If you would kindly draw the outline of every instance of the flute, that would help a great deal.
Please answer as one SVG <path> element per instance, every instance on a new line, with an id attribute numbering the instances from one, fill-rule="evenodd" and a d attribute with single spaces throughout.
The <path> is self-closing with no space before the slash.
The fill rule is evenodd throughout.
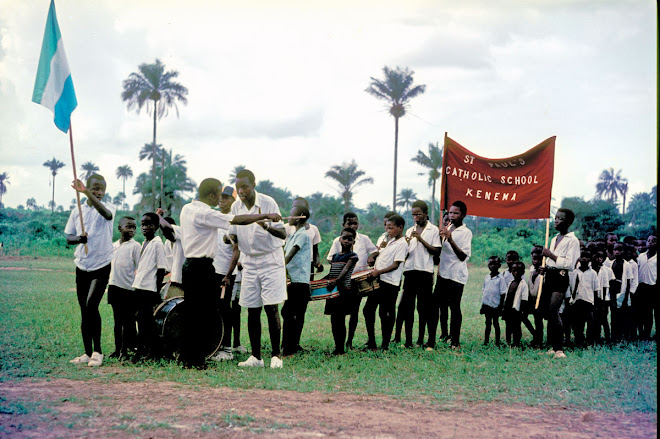
<path id="1" fill-rule="evenodd" d="M 283 220 L 298 219 L 307 218 L 304 216 L 290 216 L 288 217 L 284 217 L 280 218 Z M 265 219 L 264 222 L 269 222 L 274 221 L 271 219 Z"/>

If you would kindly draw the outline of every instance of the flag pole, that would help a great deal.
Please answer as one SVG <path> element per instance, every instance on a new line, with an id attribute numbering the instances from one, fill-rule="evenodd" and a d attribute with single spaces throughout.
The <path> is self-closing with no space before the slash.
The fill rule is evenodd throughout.
<path id="1" fill-rule="evenodd" d="M 70 123 L 69 129 L 69 133 L 70 147 L 72 163 L 74 179 L 74 184 L 76 184 L 78 180 L 75 161 L 74 148 L 72 134 L 72 123 Z M 75 191 L 76 195 L 77 205 L 79 213 L 82 234 L 85 234 L 85 230 L 84 225 L 80 198 L 80 194 L 77 190 Z M 88 248 L 87 243 L 84 242 L 85 254 L 88 254 Z"/>
<path id="2" fill-rule="evenodd" d="M 540 276 L 539 274 L 540 280 L 539 289 L 538 291 L 537 298 L 535 306 L 535 309 L 538 309 L 540 301 L 541 293 L 542 293 L 543 281 L 544 276 L 542 273 Z M 549 223 L 550 219 L 546 218 L 545 240 L 545 244 L 544 248 L 548 248 L 549 232 Z M 546 257 L 544 256 L 542 260 L 542 268 L 545 268 L 546 264 Z"/>

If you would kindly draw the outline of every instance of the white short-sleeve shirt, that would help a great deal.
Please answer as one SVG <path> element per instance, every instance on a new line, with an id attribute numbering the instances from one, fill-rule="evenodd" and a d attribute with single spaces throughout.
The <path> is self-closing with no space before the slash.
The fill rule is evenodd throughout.
<path id="1" fill-rule="evenodd" d="M 185 259 L 183 248 L 183 232 L 181 226 L 172 224 L 172 227 L 174 231 L 174 236 L 176 240 L 174 243 L 168 242 L 171 246 L 172 252 L 172 257 L 171 274 L 170 281 L 177 283 L 182 283 L 182 270 Z"/>
<path id="2" fill-rule="evenodd" d="M 217 248 L 213 263 L 215 270 L 217 274 L 227 275 L 233 254 L 233 246 L 230 241 L 229 245 L 223 241 L 228 232 L 228 228 L 226 229 L 219 228 L 217 231 Z"/>
<path id="3" fill-rule="evenodd" d="M 546 266 L 550 268 L 564 269 L 570 271 L 574 269 L 580 256 L 580 246 L 579 241 L 573 232 L 571 232 L 566 234 L 557 245 L 557 239 L 559 235 L 553 236 L 550 246 L 550 250 L 557 257 L 556 261 L 546 257 Z"/>
<path id="4" fill-rule="evenodd" d="M 136 289 L 151 291 L 158 291 L 159 287 L 157 284 L 157 270 L 166 268 L 164 245 L 159 237 L 154 237 L 151 241 L 145 241 L 142 245 L 142 249 L 140 258 L 134 281 L 132 287 Z"/>
<path id="5" fill-rule="evenodd" d="M 595 297 L 602 297 L 602 289 L 598 274 L 593 269 L 588 268 L 585 272 L 578 268 L 572 272 L 569 277 L 569 281 L 572 299 L 571 298 L 571 303 L 581 300 L 589 303 L 593 305 L 594 303 Z"/>
<path id="6" fill-rule="evenodd" d="M 229 230 L 229 234 L 237 235 L 239 250 L 247 256 L 258 256 L 267 254 L 277 250 L 281 251 L 284 244 L 284 240 L 276 237 L 256 223 L 248 225 L 238 226 L 232 225 Z M 231 211 L 232 215 L 253 214 L 267 214 L 271 213 L 280 214 L 280 210 L 274 199 L 266 195 L 255 192 L 255 203 L 250 210 L 242 200 L 238 199 L 232 204 Z M 269 227 L 284 230 L 284 225 L 282 221 L 268 223 Z"/>
<path id="7" fill-rule="evenodd" d="M 513 304 L 511 305 L 517 310 L 515 311 L 520 311 L 522 301 L 527 301 L 529 298 L 529 291 L 527 283 L 524 279 L 521 279 L 514 294 Z M 505 294 L 505 304 L 506 302 L 506 295 L 510 294 L 509 289 L 511 282 L 507 283 L 507 290 Z"/>
<path id="8" fill-rule="evenodd" d="M 438 271 L 438 275 L 445 279 L 449 279 L 461 284 L 466 285 L 468 278 L 468 273 L 467 262 L 471 255 L 471 250 L 472 232 L 463 224 L 452 231 L 452 237 L 457 246 L 468 256 L 463 262 L 458 258 L 447 239 L 445 240 L 442 247 Z"/>
<path id="9" fill-rule="evenodd" d="M 610 267 L 602 265 L 598 272 L 599 280 L 601 287 L 601 294 L 599 298 L 605 301 L 609 301 L 610 299 L 609 288 L 610 290 L 610 281 L 615 279 L 615 275 Z"/>
<path id="10" fill-rule="evenodd" d="M 111 266 L 111 270 L 108 285 L 113 285 L 120 288 L 128 290 L 133 290 L 132 285 L 134 281 L 136 272 L 140 257 L 141 246 L 138 242 L 131 238 L 130 240 L 122 243 L 120 239 L 113 243 L 113 256 Z"/>
<path id="11" fill-rule="evenodd" d="M 395 262 L 401 262 L 395 270 L 379 275 L 380 281 L 396 286 L 400 285 L 400 283 L 403 271 L 403 263 L 407 255 L 407 249 L 408 247 L 405 238 L 402 237 L 398 239 L 389 241 L 387 247 L 381 250 L 376 260 L 374 268 L 378 270 L 383 269 L 391 265 Z"/>
<path id="12" fill-rule="evenodd" d="M 113 220 L 106 220 L 94 207 L 84 203 L 81 207 L 85 231 L 88 236 L 87 244 L 88 252 L 86 253 L 84 244 L 78 244 L 74 254 L 74 262 L 77 267 L 84 271 L 93 271 L 102 268 L 111 263 L 113 255 L 113 223 L 116 212 L 116 208 L 113 204 L 101 202 L 105 208 L 112 212 Z M 82 234 L 80 219 L 80 215 L 78 209 L 74 208 L 71 212 L 63 233 L 78 236 Z"/>
<path id="13" fill-rule="evenodd" d="M 353 250 L 358 256 L 358 261 L 354 269 L 354 273 L 368 269 L 368 256 L 377 250 L 377 248 L 368 236 L 358 232 L 353 246 Z M 341 245 L 339 241 L 339 237 L 335 237 L 328 254 L 327 260 L 331 261 L 333 256 L 341 251 Z"/>
<path id="14" fill-rule="evenodd" d="M 498 308 L 500 303 L 501 297 L 507 293 L 507 285 L 502 274 L 498 272 L 497 276 L 493 277 L 489 273 L 485 277 L 482 289 L 482 304 L 494 308 Z"/>
<path id="15" fill-rule="evenodd" d="M 637 260 L 639 272 L 639 283 L 643 283 L 649 285 L 656 285 L 657 279 L 657 253 L 650 258 L 648 256 L 648 251 L 639 255 Z"/>
<path id="16" fill-rule="evenodd" d="M 427 250 L 425 246 L 418 241 L 417 238 L 410 238 L 417 226 L 415 225 L 406 231 L 406 237 L 408 240 L 408 256 L 404 265 L 404 272 L 412 270 L 434 273 L 433 255 Z M 440 248 L 442 245 L 439 234 L 439 229 L 428 220 L 421 234 L 422 239 L 432 246 Z"/>
<path id="17" fill-rule="evenodd" d="M 208 205 L 198 200 L 194 200 L 190 203 L 185 205 L 182 209 L 180 217 L 182 235 L 183 253 L 186 258 L 212 258 L 215 256 L 217 243 L 217 228 L 223 228 L 228 229 L 234 217 L 234 214 L 225 214 L 213 209 Z"/>

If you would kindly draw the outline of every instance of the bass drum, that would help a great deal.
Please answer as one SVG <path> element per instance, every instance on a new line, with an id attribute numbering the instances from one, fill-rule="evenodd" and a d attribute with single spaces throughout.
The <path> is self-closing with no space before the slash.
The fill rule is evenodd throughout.
<path id="1" fill-rule="evenodd" d="M 184 293 L 182 288 L 176 284 L 172 284 L 172 282 L 168 280 L 162 287 L 160 291 L 160 295 L 162 300 L 164 300 L 176 297 L 183 297 Z"/>
<path id="2" fill-rule="evenodd" d="M 184 297 L 174 297 L 166 300 L 159 305 L 154 312 L 154 317 L 156 328 L 157 338 L 156 342 L 160 344 L 160 351 L 164 356 L 171 357 L 178 360 L 181 355 L 184 342 L 183 333 L 183 312 L 185 305 Z M 205 326 L 205 334 L 204 349 L 206 358 L 209 358 L 216 354 L 219 349 L 223 332 L 223 326 L 222 319 L 218 310 L 213 310 Z"/>

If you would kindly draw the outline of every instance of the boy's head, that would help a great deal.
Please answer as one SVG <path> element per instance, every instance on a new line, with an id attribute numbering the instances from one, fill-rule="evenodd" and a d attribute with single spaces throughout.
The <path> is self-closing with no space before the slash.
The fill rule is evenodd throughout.
<path id="1" fill-rule="evenodd" d="M 231 211 L 231 207 L 235 200 L 236 193 L 233 187 L 229 186 L 225 186 L 222 190 L 219 203 L 219 206 L 222 213 L 228 213 Z"/>
<path id="2" fill-rule="evenodd" d="M 510 271 L 512 270 L 512 266 L 514 262 L 520 261 L 520 257 L 518 252 L 514 250 L 510 250 L 506 253 L 505 260 Z"/>
<path id="3" fill-rule="evenodd" d="M 593 268 L 598 269 L 601 267 L 605 259 L 605 253 L 601 250 L 596 250 L 596 251 L 592 253 L 591 261 L 592 265 Z"/>
<path id="4" fill-rule="evenodd" d="M 623 242 L 619 242 L 617 241 L 613 246 L 613 252 L 614 258 L 618 260 L 622 260 L 624 257 L 625 249 L 625 245 Z"/>
<path id="5" fill-rule="evenodd" d="M 248 201 L 253 201 L 255 196 L 254 191 L 256 184 L 255 176 L 250 170 L 244 169 L 236 174 L 235 184 L 237 192 L 239 197 L 243 202 Z"/>
<path id="6" fill-rule="evenodd" d="M 585 249 L 580 252 L 580 256 L 578 260 L 579 264 L 580 264 L 581 268 L 588 268 L 589 263 L 591 260 L 591 253 L 587 250 Z"/>
<path id="7" fill-rule="evenodd" d="M 580 248 L 580 251 L 584 250 L 586 248 L 586 244 L 584 240 L 578 240 Z"/>
<path id="8" fill-rule="evenodd" d="M 357 233 L 354 229 L 349 227 L 345 227 L 342 231 L 340 237 L 340 244 L 344 250 L 350 250 L 356 238 Z"/>
<path id="9" fill-rule="evenodd" d="M 567 232 L 569 228 L 572 224 L 574 222 L 575 216 L 574 212 L 571 209 L 561 208 L 556 211 L 554 222 L 555 228 L 558 232 L 563 233 Z"/>
<path id="10" fill-rule="evenodd" d="M 159 219 L 158 215 L 152 212 L 148 212 L 143 215 L 141 219 L 141 229 L 142 233 L 145 237 L 150 239 L 154 237 L 157 229 L 159 225 Z"/>
<path id="11" fill-rule="evenodd" d="M 488 259 L 488 267 L 491 272 L 492 273 L 496 273 L 498 272 L 500 267 L 501 267 L 501 259 L 497 256 L 490 256 Z"/>
<path id="12" fill-rule="evenodd" d="M 214 178 L 206 178 L 200 183 L 198 191 L 199 200 L 212 207 L 218 206 L 221 197 L 220 195 L 222 191 L 222 183 L 218 180 Z"/>
<path id="13" fill-rule="evenodd" d="M 520 280 L 522 277 L 525 271 L 525 266 L 521 261 L 517 261 L 513 263 L 511 270 L 512 275 L 513 275 L 516 280 Z"/>
<path id="14" fill-rule="evenodd" d="M 395 214 L 391 216 L 386 220 L 385 228 L 390 238 L 396 238 L 402 235 L 403 230 L 405 226 L 405 220 L 399 214 Z"/>
<path id="15" fill-rule="evenodd" d="M 293 226 L 303 225 L 306 222 L 310 215 L 309 209 L 304 205 L 299 204 L 293 206 L 290 211 L 290 216 L 302 216 L 305 218 L 293 218 L 289 220 L 289 224 Z"/>
<path id="16" fill-rule="evenodd" d="M 649 235 L 646 241 L 646 246 L 649 251 L 656 251 L 657 247 L 657 239 L 656 235 L 652 234 L 650 235 Z"/>
<path id="17" fill-rule="evenodd" d="M 443 214 L 442 221 L 442 226 L 444 227 L 448 227 L 450 223 L 448 212 L 446 212 Z"/>
<path id="18" fill-rule="evenodd" d="M 385 227 L 388 220 L 388 219 L 394 215 L 397 215 L 397 213 L 393 211 L 388 211 L 384 216 L 384 227 Z"/>
<path id="19" fill-rule="evenodd" d="M 92 174 L 87 178 L 85 186 L 98 200 L 102 200 L 105 195 L 106 189 L 106 182 L 104 177 L 99 174 Z"/>
<path id="20" fill-rule="evenodd" d="M 447 213 L 449 218 L 450 222 L 456 226 L 460 226 L 462 224 L 463 220 L 467 214 L 467 205 L 462 201 L 458 200 L 453 202 Z"/>
<path id="21" fill-rule="evenodd" d="M 358 230 L 359 226 L 359 220 L 357 214 L 353 212 L 346 212 L 343 217 L 343 222 L 342 224 L 344 228 L 351 228 L 356 231 Z"/>
<path id="22" fill-rule="evenodd" d="M 137 226 L 136 221 L 133 217 L 125 216 L 119 220 L 118 229 L 124 241 L 129 240 L 135 236 Z"/>
<path id="23" fill-rule="evenodd" d="M 635 245 L 636 239 L 634 236 L 628 235 L 624 237 L 622 241 L 626 244 L 629 245 Z"/>
<path id="24" fill-rule="evenodd" d="M 637 256 L 636 250 L 634 246 L 634 245 L 624 243 L 624 258 L 628 261 L 632 260 L 636 260 Z"/>
<path id="25" fill-rule="evenodd" d="M 537 268 L 541 267 L 543 258 L 542 252 L 533 252 L 531 253 L 531 257 L 532 265 L 536 268 Z"/>
<path id="26" fill-rule="evenodd" d="M 597 248 L 600 250 L 605 251 L 607 250 L 607 243 L 606 239 L 602 238 L 597 238 L 593 241 L 597 244 Z"/>
<path id="27" fill-rule="evenodd" d="M 425 225 L 428 220 L 428 207 L 425 202 L 421 200 L 416 200 L 412 205 L 411 210 L 411 214 L 413 219 L 416 224 L 421 225 Z"/>
<path id="28" fill-rule="evenodd" d="M 639 239 L 635 241 L 635 247 L 637 251 L 638 255 L 647 251 L 647 241 L 643 239 Z"/>
<path id="29" fill-rule="evenodd" d="M 613 251 L 613 247 L 616 242 L 618 242 L 618 235 L 612 232 L 608 232 L 606 235 L 606 239 L 607 249 L 611 251 Z"/>

